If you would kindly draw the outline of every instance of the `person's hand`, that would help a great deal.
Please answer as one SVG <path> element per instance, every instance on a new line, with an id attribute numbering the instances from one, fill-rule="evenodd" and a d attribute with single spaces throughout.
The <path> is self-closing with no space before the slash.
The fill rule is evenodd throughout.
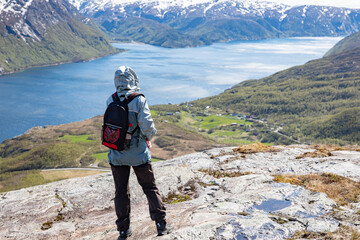
<path id="1" fill-rule="evenodd" d="M 149 141 L 146 137 L 147 146 L 150 150 L 152 146 L 151 141 Z"/>

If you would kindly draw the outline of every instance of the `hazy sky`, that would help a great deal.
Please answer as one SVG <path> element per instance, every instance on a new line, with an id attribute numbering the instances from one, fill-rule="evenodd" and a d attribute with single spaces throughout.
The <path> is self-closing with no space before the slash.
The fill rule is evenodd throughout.
<path id="1" fill-rule="evenodd" d="M 360 10 L 360 0 L 268 0 L 270 2 L 274 2 L 283 3 L 289 5 L 318 5 L 331 6 L 342 7 L 355 8 L 359 8 Z"/>

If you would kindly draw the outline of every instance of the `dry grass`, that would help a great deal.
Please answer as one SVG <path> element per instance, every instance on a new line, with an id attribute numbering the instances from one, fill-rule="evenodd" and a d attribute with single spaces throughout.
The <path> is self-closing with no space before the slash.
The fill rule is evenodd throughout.
<path id="1" fill-rule="evenodd" d="M 294 175 L 281 175 L 275 176 L 274 181 L 278 182 L 287 183 L 304 187 L 312 191 L 325 193 L 326 195 L 340 205 L 347 205 L 350 203 L 356 203 L 360 201 L 360 183 L 341 176 L 329 173 L 324 173 L 322 174 Z"/>
<path id="2" fill-rule="evenodd" d="M 356 145 L 341 146 L 333 145 L 318 144 L 314 144 L 309 146 L 309 148 L 312 148 L 318 150 L 336 151 L 360 151 L 360 146 Z"/>
<path id="3" fill-rule="evenodd" d="M 50 181 L 56 181 L 60 180 L 73 178 L 82 177 L 93 175 L 101 173 L 103 173 L 106 171 L 96 170 L 55 170 L 53 171 L 43 171 L 40 173 L 44 178 L 45 180 Z"/>
<path id="4" fill-rule="evenodd" d="M 198 171 L 202 172 L 208 175 L 212 176 L 216 178 L 232 177 L 236 177 L 252 174 L 252 172 L 247 172 L 233 171 L 235 172 L 225 171 L 217 170 L 206 168 L 208 169 L 199 169 Z"/>
<path id="5" fill-rule="evenodd" d="M 165 203 L 169 204 L 173 204 L 177 203 L 191 200 L 197 196 L 195 196 L 196 190 L 196 182 L 193 178 L 192 180 L 190 180 L 183 186 L 178 187 L 178 189 L 179 190 L 170 192 L 167 196 L 162 198 L 162 201 Z"/>
<path id="6" fill-rule="evenodd" d="M 298 231 L 290 238 L 286 240 L 308 239 L 327 240 L 359 240 L 360 238 L 360 232 L 353 228 L 346 226 L 342 225 L 338 230 L 332 233 L 327 232 L 325 233 L 318 233 L 302 231 Z"/>
<path id="7" fill-rule="evenodd" d="M 179 194 L 174 193 L 176 192 L 171 192 L 168 196 L 162 199 L 163 202 L 169 204 L 173 204 L 186 201 L 191 200 L 191 197 L 189 195 L 183 194 L 185 195 Z"/>
<path id="8" fill-rule="evenodd" d="M 241 146 L 237 148 L 235 148 L 232 150 L 236 153 L 242 153 L 246 154 L 264 152 L 278 152 L 281 150 L 278 148 L 274 147 L 265 145 L 258 142 L 259 143 L 257 143 L 246 145 Z"/>
<path id="9" fill-rule="evenodd" d="M 296 159 L 309 158 L 320 158 L 332 156 L 334 155 L 328 150 L 323 149 L 321 150 L 316 150 L 312 152 L 307 152 L 300 155 L 296 157 Z"/>
<path id="10" fill-rule="evenodd" d="M 307 152 L 296 157 L 296 159 L 307 158 L 305 157 L 315 158 L 319 158 L 333 156 L 332 151 L 360 151 L 360 146 L 355 145 L 343 146 L 332 145 L 318 144 L 313 144 L 308 147 L 316 150 L 313 152 Z"/>

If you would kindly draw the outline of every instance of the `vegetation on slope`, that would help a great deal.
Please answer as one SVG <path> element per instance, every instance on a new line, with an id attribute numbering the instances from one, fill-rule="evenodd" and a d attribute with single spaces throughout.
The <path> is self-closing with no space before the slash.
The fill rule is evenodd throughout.
<path id="1" fill-rule="evenodd" d="M 342 52 L 351 50 L 359 47 L 360 45 L 360 32 L 358 32 L 351 35 L 350 35 L 343 39 L 339 42 L 331 49 L 325 54 L 325 56 L 329 56 L 341 53 Z"/>
<path id="2" fill-rule="evenodd" d="M 104 31 L 115 41 L 128 42 L 134 41 L 163 47 L 167 47 L 178 48 L 191 46 L 193 47 L 200 46 L 206 44 L 205 42 L 195 37 L 189 36 L 169 27 L 168 25 L 156 22 L 155 20 L 141 18 L 129 17 L 129 18 L 118 20 L 120 21 L 105 21 L 101 26 Z"/>
<path id="3" fill-rule="evenodd" d="M 12 35 L 0 38 L 0 64 L 3 68 L 3 72 L 12 72 L 21 70 L 29 67 L 68 62 L 78 62 L 115 53 L 120 51 L 111 46 L 103 33 L 94 26 L 90 27 L 90 26 L 79 21 L 72 21 L 68 23 L 59 23 L 49 28 L 47 33 L 42 41 L 33 41 L 31 40 L 26 42 L 16 36 Z"/>
<path id="4" fill-rule="evenodd" d="M 102 122 L 102 116 L 98 116 L 84 121 L 56 126 L 51 126 L 44 128 L 35 128 L 20 136 L 4 141 L 0 146 L 0 191 L 12 190 L 33 185 L 45 183 L 53 179 L 48 179 L 37 170 L 56 168 L 81 167 L 109 167 L 107 156 L 108 148 L 101 145 L 100 135 Z M 158 134 L 153 141 L 152 155 L 155 157 L 152 161 L 157 161 L 174 157 L 218 146 L 215 141 L 192 130 L 185 127 L 173 116 L 158 116 L 154 113 L 155 123 L 158 130 Z"/>
<path id="5" fill-rule="evenodd" d="M 120 51 L 110 45 L 103 32 L 90 19 L 83 17 L 67 0 L 40 0 L 28 2 L 20 1 L 12 3 L 8 3 L 7 8 L 0 10 L 0 74 L 4 74 L 35 66 L 82 61 L 113 54 Z M 23 11 L 19 15 L 19 9 Z"/>
<path id="6" fill-rule="evenodd" d="M 359 113 L 360 99 L 360 47 L 341 53 L 309 62 L 305 65 L 294 67 L 259 80 L 253 80 L 242 82 L 221 94 L 192 102 L 193 106 L 201 107 L 210 106 L 223 112 L 225 108 L 228 112 L 240 112 L 258 115 L 268 119 L 270 124 L 285 125 L 279 132 L 292 137 L 296 140 L 344 144 L 358 144 L 360 133 L 360 117 Z"/>

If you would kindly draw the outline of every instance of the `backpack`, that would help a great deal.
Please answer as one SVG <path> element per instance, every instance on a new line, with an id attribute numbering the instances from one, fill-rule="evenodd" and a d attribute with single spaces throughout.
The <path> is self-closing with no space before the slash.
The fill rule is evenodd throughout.
<path id="1" fill-rule="evenodd" d="M 105 146 L 115 150 L 121 151 L 129 149 L 132 136 L 138 128 L 138 125 L 132 132 L 128 132 L 128 128 L 131 127 L 128 120 L 128 104 L 134 99 L 138 96 L 145 96 L 142 94 L 136 92 L 130 95 L 121 102 L 116 92 L 112 96 L 113 102 L 109 104 L 106 110 L 104 115 L 104 119 L 102 129 L 102 144 Z M 125 97 L 125 94 L 120 97 Z"/>

